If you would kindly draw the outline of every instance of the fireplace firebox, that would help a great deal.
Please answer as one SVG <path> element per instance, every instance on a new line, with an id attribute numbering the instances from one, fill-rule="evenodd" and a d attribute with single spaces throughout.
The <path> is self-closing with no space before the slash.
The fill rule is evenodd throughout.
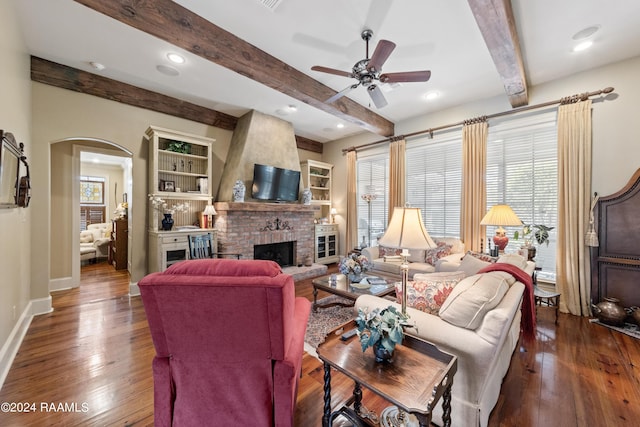
<path id="1" fill-rule="evenodd" d="M 254 259 L 259 260 L 271 260 L 277 262 L 281 267 L 296 266 L 296 261 L 295 257 L 296 251 L 296 242 L 292 241 L 284 242 L 266 244 L 254 245 Z"/>

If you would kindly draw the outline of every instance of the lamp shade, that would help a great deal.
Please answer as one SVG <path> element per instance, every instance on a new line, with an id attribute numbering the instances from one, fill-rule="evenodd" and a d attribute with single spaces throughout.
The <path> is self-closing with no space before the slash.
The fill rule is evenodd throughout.
<path id="1" fill-rule="evenodd" d="M 336 215 L 337 213 L 337 209 L 335 208 L 331 208 L 330 210 L 330 214 L 332 215 Z"/>
<path id="2" fill-rule="evenodd" d="M 504 205 L 494 205 L 481 220 L 480 225 L 507 226 L 518 226 L 522 225 L 522 222 L 511 208 L 510 206 L 502 204 Z"/>
<path id="3" fill-rule="evenodd" d="M 395 207 L 393 213 L 390 223 L 385 233 L 379 240 L 380 245 L 394 248 L 413 249 L 425 249 L 437 247 L 429 235 L 423 223 L 421 213 L 419 208 Z"/>
<path id="4" fill-rule="evenodd" d="M 213 205 L 206 205 L 205 210 L 204 208 L 203 214 L 208 215 L 216 215 L 217 213 Z"/>

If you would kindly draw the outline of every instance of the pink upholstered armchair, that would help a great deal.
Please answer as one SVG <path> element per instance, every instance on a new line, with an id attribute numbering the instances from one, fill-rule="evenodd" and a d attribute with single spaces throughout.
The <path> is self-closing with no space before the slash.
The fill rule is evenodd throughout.
<path id="1" fill-rule="evenodd" d="M 175 264 L 162 273 L 153 273 L 140 280 L 139 285 L 156 353 L 153 363 L 154 389 L 154 414 L 156 426 L 184 426 L 207 425 L 234 426 L 292 426 L 301 367 L 304 338 L 311 304 L 306 298 L 295 298 L 293 277 L 282 273 L 277 263 L 269 261 L 220 259 L 188 260 Z"/>

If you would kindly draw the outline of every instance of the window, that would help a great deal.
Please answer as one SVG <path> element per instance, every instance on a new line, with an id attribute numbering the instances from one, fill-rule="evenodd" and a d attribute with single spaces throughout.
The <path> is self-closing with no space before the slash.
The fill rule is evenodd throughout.
<path id="1" fill-rule="evenodd" d="M 386 228 L 388 220 L 388 197 L 389 155 L 387 153 L 383 155 L 379 155 L 358 159 L 357 164 L 357 180 L 358 186 L 357 190 L 358 216 L 358 239 L 361 245 L 372 246 L 377 246 L 377 238 L 381 236 Z M 376 196 L 369 203 L 361 196 L 373 194 Z"/>
<path id="2" fill-rule="evenodd" d="M 537 266 L 543 268 L 537 278 L 544 280 L 555 281 L 556 230 L 557 224 L 557 129 L 555 112 L 550 112 L 510 121 L 490 126 L 487 148 L 487 171 L 486 175 L 487 209 L 496 204 L 508 204 L 525 224 L 541 224 L 555 228 L 550 233 L 549 245 L 539 246 L 535 258 Z M 506 250 L 515 253 L 523 243 L 522 239 L 517 241 L 512 238 L 517 227 L 507 227 L 507 233 L 510 240 Z M 496 227 L 487 227 L 488 238 L 494 235 Z"/>
<path id="3" fill-rule="evenodd" d="M 460 237 L 461 167 L 461 140 L 459 136 L 455 137 L 448 136 L 431 140 L 417 141 L 406 149 L 406 201 L 412 207 L 420 207 L 425 227 L 431 236 L 440 237 Z"/>

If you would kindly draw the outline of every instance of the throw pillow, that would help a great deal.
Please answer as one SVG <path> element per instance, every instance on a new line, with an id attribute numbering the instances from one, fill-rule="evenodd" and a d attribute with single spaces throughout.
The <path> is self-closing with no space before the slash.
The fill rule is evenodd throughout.
<path id="1" fill-rule="evenodd" d="M 452 245 L 447 244 L 444 242 L 437 242 L 437 247 L 426 250 L 425 255 L 424 261 L 431 265 L 435 266 L 437 261 L 442 258 L 451 254 Z"/>
<path id="2" fill-rule="evenodd" d="M 470 250 L 466 252 L 466 255 L 470 255 L 481 260 L 486 262 L 493 263 L 497 261 L 498 257 L 494 257 L 489 255 L 485 253 L 477 252 Z"/>
<path id="3" fill-rule="evenodd" d="M 82 232 L 80 238 L 80 243 L 90 243 L 94 241 L 93 236 L 93 234 L 89 232 L 87 233 Z"/>
<path id="4" fill-rule="evenodd" d="M 483 268 L 492 263 L 481 260 L 474 256 L 467 254 L 462 259 L 461 263 L 457 268 L 461 271 L 465 272 L 466 276 L 471 276 L 475 274 Z"/>
<path id="5" fill-rule="evenodd" d="M 407 306 L 433 315 L 437 315 L 440 308 L 452 291 L 458 282 L 464 278 L 463 273 L 449 273 L 445 274 L 437 273 L 432 274 L 417 274 L 420 278 L 420 280 L 415 279 L 407 282 Z M 396 292 L 398 304 L 402 302 L 402 286 L 401 282 L 396 282 Z"/>
<path id="6" fill-rule="evenodd" d="M 444 320 L 454 325 L 468 329 L 475 330 L 480 326 L 487 312 L 488 312 L 497 306 L 509 289 L 509 285 L 503 276 L 490 273 L 484 273 L 468 277 L 457 284 L 441 307 L 438 315 Z"/>
<path id="7" fill-rule="evenodd" d="M 384 258 L 386 256 L 400 256 L 402 249 L 398 248 L 390 248 L 382 246 L 378 246 L 379 252 L 379 256 L 380 258 Z"/>
<path id="8" fill-rule="evenodd" d="M 512 253 L 510 254 L 505 254 L 499 257 L 499 259 L 495 262 L 500 263 L 504 263 L 511 264 L 518 267 L 524 271 L 527 266 L 527 259 L 518 254 Z"/>

